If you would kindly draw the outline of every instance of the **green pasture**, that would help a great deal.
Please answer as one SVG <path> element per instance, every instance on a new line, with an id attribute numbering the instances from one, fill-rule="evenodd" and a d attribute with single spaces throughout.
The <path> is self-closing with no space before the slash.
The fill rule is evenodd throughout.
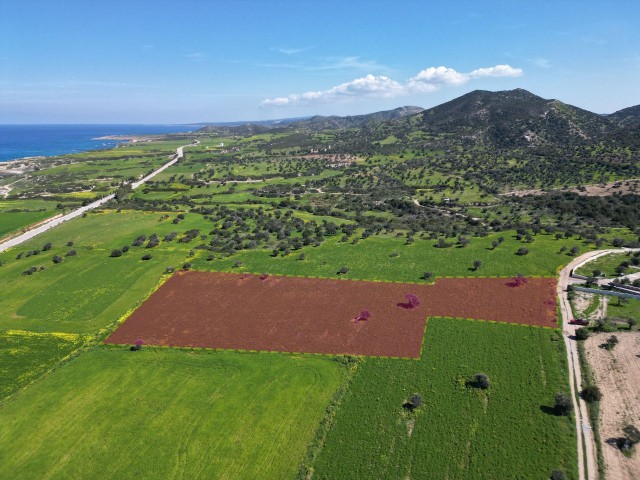
<path id="1" fill-rule="evenodd" d="M 193 264 L 198 268 L 227 271 L 231 270 L 258 273 L 265 272 L 275 274 L 327 277 L 336 277 L 336 271 L 345 265 L 350 271 L 343 277 L 355 279 L 418 282 L 425 271 L 432 271 L 437 276 L 513 276 L 519 273 L 529 276 L 556 276 L 559 268 L 568 263 L 573 258 L 559 251 L 561 246 L 578 246 L 582 252 L 592 249 L 579 239 L 557 240 L 551 235 L 537 235 L 531 244 L 516 240 L 513 231 L 473 239 L 467 247 L 435 248 L 436 240 L 416 238 L 413 244 L 407 245 L 405 237 L 373 236 L 354 245 L 351 239 L 347 242 L 340 241 L 342 234 L 327 238 L 320 247 L 306 247 L 287 256 L 271 257 L 271 251 L 255 250 L 241 252 L 230 257 L 207 263 L 200 258 Z M 493 250 L 492 241 L 504 237 L 504 242 Z M 528 255 L 515 255 L 520 247 L 528 248 Z M 482 266 L 477 270 L 473 270 L 473 263 L 476 259 L 482 261 Z M 232 268 L 238 260 L 244 264 L 238 268 Z M 305 253 L 305 260 L 298 260 L 300 253 Z M 446 239 L 453 243 L 457 239 Z"/>
<path id="2" fill-rule="evenodd" d="M 45 373 L 52 365 L 56 364 L 81 346 L 85 340 L 83 336 L 75 334 L 49 333 L 44 334 L 15 330 L 0 331 L 0 402 L 20 388 L 27 385 Z"/>
<path id="3" fill-rule="evenodd" d="M 191 243 L 165 242 L 154 248 L 136 247 L 130 246 L 136 236 L 157 233 L 161 239 L 169 232 L 176 231 L 180 233 L 193 228 L 201 228 L 202 216 L 187 213 L 184 220 L 177 225 L 172 223 L 174 215 L 160 221 L 161 213 L 119 212 L 93 214 L 67 222 L 17 247 L 1 253 L 0 282 L 3 286 L 3 294 L 0 298 L 0 329 L 13 329 L 43 332 L 93 333 L 111 324 L 131 309 L 136 307 L 157 284 L 167 266 L 181 267 L 188 257 L 189 250 L 193 247 Z M 129 245 L 130 250 L 118 258 L 110 258 L 111 250 Z M 35 249 L 41 249 L 45 243 L 52 243 L 52 249 L 26 258 L 26 253 Z M 31 275 L 21 274 L 32 266 L 39 270 Z M 52 261 L 55 255 L 62 257 L 62 262 L 57 264 Z M 147 253 L 152 255 L 151 260 L 144 261 L 140 258 Z M 65 256 L 71 250 L 76 250 L 77 256 Z M 69 241 L 75 242 L 72 247 L 66 246 Z M 16 258 L 19 253 L 24 254 L 21 259 Z"/>
<path id="4" fill-rule="evenodd" d="M 567 372 L 563 343 L 557 331 L 535 327 L 464 320 L 431 318 L 428 323 L 422 357 L 419 361 L 366 358 L 362 361 L 338 411 L 324 447 L 313 466 L 314 479 L 372 478 L 379 479 L 505 479 L 512 478 L 537 480 L 547 478 L 554 468 L 563 468 L 569 478 L 577 478 L 576 468 L 575 427 L 573 419 L 548 413 L 557 391 L 568 391 Z M 491 384 L 488 390 L 473 389 L 465 383 L 478 372 L 488 374 Z M 423 405 L 413 412 L 402 406 L 414 394 L 420 394 Z"/>
<path id="5" fill-rule="evenodd" d="M 630 261 L 632 256 L 625 253 L 616 253 L 614 254 L 605 255 L 589 262 L 577 269 L 576 269 L 575 273 L 587 276 L 591 276 L 594 270 L 600 270 L 608 277 L 617 277 L 615 270 L 623 261 Z M 633 273 L 633 271 L 629 271 L 628 273 Z"/>
<path id="6" fill-rule="evenodd" d="M 343 380 L 343 367 L 333 359 L 317 356 L 295 356 L 265 353 L 244 353 L 145 348 L 135 353 L 123 348 L 96 347 L 60 367 L 0 408 L 0 478 L 25 479 L 179 478 L 278 479 L 294 478 L 331 396 Z"/>
<path id="7" fill-rule="evenodd" d="M 625 304 L 624 300 L 620 301 L 618 299 L 610 298 L 607 308 L 607 314 L 609 317 L 628 318 L 636 320 L 636 322 L 640 323 L 640 300 L 630 299 L 629 298 Z"/>

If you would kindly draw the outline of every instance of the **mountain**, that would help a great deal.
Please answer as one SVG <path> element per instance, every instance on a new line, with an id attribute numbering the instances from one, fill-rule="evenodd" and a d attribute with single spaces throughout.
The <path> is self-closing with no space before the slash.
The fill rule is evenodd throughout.
<path id="1" fill-rule="evenodd" d="M 225 122 L 208 124 L 196 132 L 205 133 L 250 135 L 276 131 L 306 131 L 311 132 L 330 129 L 361 127 L 370 123 L 402 118 L 416 114 L 423 111 L 422 107 L 410 106 L 406 106 L 387 111 L 382 111 L 369 114 L 343 117 L 339 116 L 317 116 L 294 119 L 286 119 L 252 122 L 248 123 L 236 122 Z"/>
<path id="2" fill-rule="evenodd" d="M 458 134 L 482 144 L 499 147 L 508 147 L 551 144 L 556 145 L 584 144 L 603 140 L 609 132 L 613 131 L 617 126 L 612 120 L 597 114 L 554 100 L 545 99 L 522 89 L 494 92 L 477 90 L 420 113 L 422 120 L 422 129 L 436 133 Z"/>
<path id="3" fill-rule="evenodd" d="M 629 126 L 640 125 L 640 104 L 635 106 L 629 107 L 618 111 L 612 114 L 605 116 L 617 122 L 623 126 Z"/>
<path id="4" fill-rule="evenodd" d="M 421 112 L 425 109 L 415 106 L 404 106 L 392 110 L 376 112 L 369 114 L 343 117 L 339 116 L 315 116 L 308 119 L 292 123 L 291 127 L 299 129 L 319 130 L 361 127 L 373 122 L 382 122 L 411 116 Z"/>

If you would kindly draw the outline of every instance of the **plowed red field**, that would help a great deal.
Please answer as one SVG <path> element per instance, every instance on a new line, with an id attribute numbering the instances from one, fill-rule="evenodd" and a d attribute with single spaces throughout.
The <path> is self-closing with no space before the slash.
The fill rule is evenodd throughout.
<path id="1" fill-rule="evenodd" d="M 145 344 L 233 349 L 419 358 L 426 319 L 430 316 L 462 317 L 546 326 L 556 326 L 555 279 L 534 278 L 520 285 L 509 279 L 441 278 L 434 285 L 393 283 L 270 276 L 263 278 L 256 275 L 201 272 L 179 272 L 170 278 L 107 339 L 104 343 L 131 344 L 137 339 L 143 339 Z M 405 294 L 416 294 L 421 304 L 414 308 L 407 308 Z M 354 320 L 364 309 L 370 312 L 370 318 L 358 322 Z"/>

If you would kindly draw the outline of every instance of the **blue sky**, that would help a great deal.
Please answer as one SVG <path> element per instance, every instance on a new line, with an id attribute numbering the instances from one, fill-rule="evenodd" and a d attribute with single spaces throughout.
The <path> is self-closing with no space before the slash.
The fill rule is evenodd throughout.
<path id="1" fill-rule="evenodd" d="M 454 2 L 418 0 L 358 1 L 217 1 L 194 0 L 172 1 L 59 1 L 0 0 L 0 123 L 174 123 L 268 119 L 323 114 L 359 114 L 409 105 L 431 107 L 475 89 L 500 90 L 522 87 L 546 98 L 554 98 L 602 114 L 640 103 L 640 1 L 484 1 Z"/>

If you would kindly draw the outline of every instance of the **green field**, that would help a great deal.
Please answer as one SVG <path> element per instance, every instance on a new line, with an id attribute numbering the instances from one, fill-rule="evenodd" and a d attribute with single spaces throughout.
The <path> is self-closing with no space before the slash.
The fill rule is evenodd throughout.
<path id="1" fill-rule="evenodd" d="M 576 270 L 577 274 L 588 276 L 592 275 L 594 270 L 599 270 L 604 273 L 608 277 L 616 277 L 615 268 L 620 265 L 621 262 L 625 261 L 630 261 L 631 256 L 626 254 L 608 254 L 589 262 Z"/>
<path id="2" fill-rule="evenodd" d="M 0 332 L 0 402 L 20 388 L 27 385 L 49 370 L 52 365 L 56 364 L 81 346 L 85 340 L 82 335 L 57 333 L 49 334 L 41 334 L 23 331 L 12 330 Z"/>
<path id="3" fill-rule="evenodd" d="M 158 282 L 167 266 L 180 266 L 188 256 L 191 245 L 174 241 L 152 249 L 133 247 L 119 259 L 109 257 L 112 250 L 129 244 L 140 234 L 158 233 L 160 237 L 172 231 L 183 232 L 193 227 L 196 216 L 188 216 L 177 226 L 168 219 L 160 220 L 160 214 L 139 212 L 112 212 L 75 219 L 47 232 L 20 246 L 0 254 L 0 259 L 5 263 L 0 269 L 0 281 L 3 285 L 3 294 L 0 298 L 0 329 L 15 329 L 42 332 L 93 333 L 112 324 L 128 311 L 138 305 Z M 18 254 L 41 248 L 49 241 L 52 245 L 52 249 L 29 257 L 16 258 Z M 29 276 L 21 273 L 32 266 L 46 268 Z M 52 260 L 56 254 L 64 259 L 60 264 L 54 264 Z M 148 252 L 152 255 L 152 260 L 144 261 L 140 258 Z M 77 256 L 65 256 L 71 250 L 76 250 Z M 74 241 L 72 248 L 66 245 L 68 241 Z"/>
<path id="4" fill-rule="evenodd" d="M 412 361 L 367 358 L 362 362 L 345 397 L 323 449 L 314 465 L 314 479 L 372 478 L 379 479 L 508 479 L 543 479 L 555 468 L 563 468 L 570 478 L 576 478 L 575 428 L 572 419 L 550 415 L 542 410 L 552 405 L 555 392 L 568 390 L 567 373 L 563 343 L 558 332 L 548 329 L 464 320 L 432 318 L 428 323 L 422 360 Z M 474 373 L 486 373 L 491 381 L 491 387 L 484 392 L 464 385 Z M 414 392 L 422 396 L 424 405 L 411 414 L 402 406 Z"/>
<path id="5" fill-rule="evenodd" d="M 619 303 L 617 299 L 610 298 L 607 308 L 607 315 L 611 317 L 626 318 L 634 319 L 640 324 L 640 300 L 628 299 L 627 303 Z"/>
<path id="6" fill-rule="evenodd" d="M 97 347 L 62 366 L 0 408 L 0 478 L 24 479 L 179 478 L 278 479 L 294 477 L 330 398 L 343 379 L 344 367 L 334 360 L 322 357 L 144 348 L 139 352 L 103 347 Z"/>
<path id="7" fill-rule="evenodd" d="M 435 240 L 418 239 L 411 245 L 406 245 L 406 239 L 383 236 L 370 237 L 355 244 L 340 241 L 340 236 L 328 240 L 319 247 L 306 247 L 285 257 L 271 258 L 271 251 L 267 252 L 258 250 L 242 252 L 226 259 L 210 262 L 199 260 L 194 263 L 197 268 L 219 270 L 247 271 L 255 273 L 268 272 L 274 274 L 329 277 L 335 277 L 338 269 L 343 265 L 350 269 L 346 278 L 418 282 L 425 271 L 433 271 L 436 276 L 512 276 L 518 273 L 531 276 L 556 276 L 558 269 L 572 258 L 559 252 L 560 246 L 577 246 L 584 252 L 588 247 L 576 239 L 557 241 L 550 235 L 538 235 L 533 243 L 526 244 L 530 254 L 520 256 L 514 253 L 524 244 L 514 238 L 513 232 L 502 232 L 482 238 L 473 238 L 468 247 L 434 248 Z M 492 249 L 491 242 L 499 237 L 506 239 L 498 248 Z M 484 266 L 476 271 L 471 268 L 475 259 L 481 260 Z M 231 269 L 238 260 L 244 263 L 243 267 Z M 298 261 L 299 253 L 305 253 L 305 261 Z"/>

